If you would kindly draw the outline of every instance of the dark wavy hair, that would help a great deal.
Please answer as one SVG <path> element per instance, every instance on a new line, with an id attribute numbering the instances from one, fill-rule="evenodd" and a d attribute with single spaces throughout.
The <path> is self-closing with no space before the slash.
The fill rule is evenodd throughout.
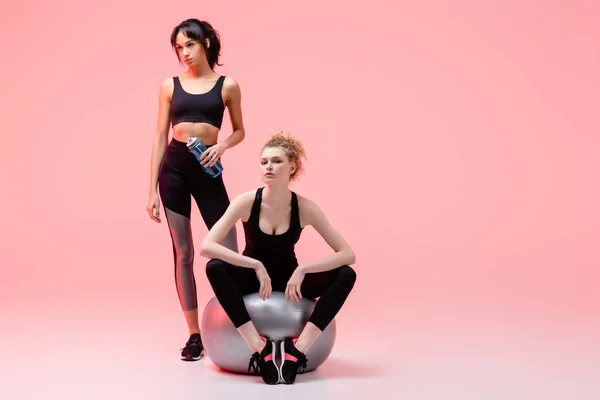
<path id="1" fill-rule="evenodd" d="M 218 62 L 221 47 L 219 34 L 211 25 L 210 23 L 193 18 L 194 19 L 188 19 L 182 22 L 173 29 L 170 40 L 172 46 L 179 58 L 176 47 L 176 37 L 180 32 L 191 39 L 196 40 L 202 45 L 205 51 L 210 68 L 214 70 L 214 66 L 217 65 L 222 66 Z M 209 39 L 210 47 L 207 48 L 206 39 Z"/>

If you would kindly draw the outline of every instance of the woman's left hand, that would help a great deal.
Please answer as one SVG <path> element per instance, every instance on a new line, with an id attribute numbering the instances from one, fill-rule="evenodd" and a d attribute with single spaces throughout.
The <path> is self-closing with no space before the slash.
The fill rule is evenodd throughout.
<path id="1" fill-rule="evenodd" d="M 291 300 L 294 305 L 299 302 L 302 297 L 301 290 L 301 285 L 304 279 L 305 275 L 302 269 L 299 267 L 295 269 L 287 284 L 285 292 L 286 300 L 287 301 Z"/>
<path id="2" fill-rule="evenodd" d="M 202 155 L 200 160 L 201 164 L 206 167 L 210 167 L 214 165 L 220 158 L 227 148 L 223 143 L 217 143 L 206 150 Z"/>

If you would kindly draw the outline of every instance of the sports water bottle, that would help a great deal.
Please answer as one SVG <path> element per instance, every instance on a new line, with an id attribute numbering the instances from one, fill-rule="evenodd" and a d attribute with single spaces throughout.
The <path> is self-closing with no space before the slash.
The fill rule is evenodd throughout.
<path id="1" fill-rule="evenodd" d="M 188 149 L 194 156 L 199 162 L 202 155 L 207 149 L 207 148 L 203 141 L 195 137 L 187 138 L 186 143 Z M 215 178 L 221 174 L 223 170 L 223 168 L 220 160 L 218 160 L 213 166 L 209 167 L 201 164 L 201 165 L 205 172 L 213 178 Z"/>

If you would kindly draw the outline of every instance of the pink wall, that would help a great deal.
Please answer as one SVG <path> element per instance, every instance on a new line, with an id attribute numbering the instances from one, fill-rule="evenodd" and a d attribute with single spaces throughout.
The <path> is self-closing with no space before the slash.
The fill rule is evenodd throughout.
<path id="1" fill-rule="evenodd" d="M 227 187 L 231 196 L 260 185 L 258 151 L 267 135 L 283 128 L 302 139 L 308 151 L 307 173 L 293 190 L 317 201 L 357 251 L 359 281 L 338 321 L 345 327 L 358 326 L 356 316 L 372 317 L 373 310 L 394 310 L 400 321 L 424 322 L 436 315 L 450 315 L 470 323 L 511 321 L 588 333 L 600 326 L 598 280 L 600 226 L 599 153 L 600 148 L 598 14 L 600 7 L 589 2 L 510 1 L 492 3 L 429 1 L 414 6 L 376 0 L 355 5 L 310 0 L 298 8 L 278 2 L 239 2 L 225 7 L 219 2 L 178 1 L 153 5 L 140 1 L 95 3 L 57 2 L 13 3 L 3 17 L 1 41 L 3 47 L 1 108 L 4 135 L 1 147 L 2 218 L 0 299 L 3 313 L 22 321 L 41 318 L 45 321 L 130 317 L 142 312 L 173 320 L 183 339 L 186 332 L 174 289 L 171 246 L 166 224 L 156 225 L 146 215 L 150 149 L 156 122 L 159 82 L 182 71 L 168 43 L 172 27 L 189 16 L 207 19 L 221 32 L 224 66 L 217 71 L 234 77 L 241 84 L 247 140 L 225 154 Z M 327 247 L 308 229 L 298 248 L 301 261 L 327 253 Z M 212 295 L 204 274 L 205 260 L 197 256 L 198 299 L 203 305 Z M 195 208 L 191 217 L 197 245 L 206 231 Z M 223 135 L 232 132 L 226 118 Z M 339 337 L 352 338 L 349 328 Z"/>

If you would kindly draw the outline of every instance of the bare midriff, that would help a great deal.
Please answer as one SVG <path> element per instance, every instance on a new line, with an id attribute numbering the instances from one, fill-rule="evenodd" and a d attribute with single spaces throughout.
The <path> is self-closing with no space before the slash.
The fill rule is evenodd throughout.
<path id="1" fill-rule="evenodd" d="M 217 127 L 207 123 L 201 122 L 182 122 L 172 127 L 173 139 L 182 142 L 186 142 L 186 138 L 195 137 L 203 141 L 207 145 L 212 145 L 217 143 L 217 141 L 219 130 Z"/>

